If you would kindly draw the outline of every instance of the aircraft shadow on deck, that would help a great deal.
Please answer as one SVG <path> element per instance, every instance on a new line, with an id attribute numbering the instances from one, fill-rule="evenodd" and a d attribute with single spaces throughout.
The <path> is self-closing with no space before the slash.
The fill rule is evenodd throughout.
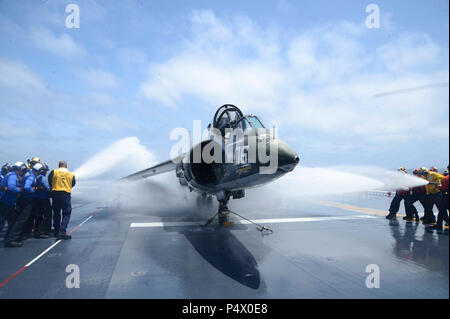
<path id="1" fill-rule="evenodd" d="M 261 285 L 261 277 L 256 259 L 252 254 L 233 234 L 229 229 L 225 229 L 220 227 L 215 224 L 210 225 L 205 228 L 200 227 L 201 221 L 206 222 L 216 211 L 217 204 L 213 202 L 213 206 L 206 210 L 188 206 L 182 207 L 178 205 L 167 205 L 167 199 L 170 195 L 165 186 L 159 183 L 150 181 L 146 181 L 140 185 L 154 197 L 160 198 L 160 203 L 156 204 L 159 201 L 152 200 L 150 206 L 146 207 L 147 215 L 160 217 L 162 222 L 187 221 L 199 221 L 199 227 L 188 228 L 184 227 L 169 227 L 165 226 L 164 230 L 170 232 L 177 232 L 185 236 L 194 249 L 210 264 L 222 273 L 243 285 L 252 289 L 258 289 Z M 232 230 L 247 229 L 247 226 L 237 223 Z"/>
<path id="2" fill-rule="evenodd" d="M 198 253 L 215 268 L 224 274 L 233 279 L 241 284 L 253 289 L 258 289 L 260 285 L 261 280 L 256 259 L 246 247 L 227 229 L 221 229 L 217 228 L 210 232 L 196 232 L 188 230 L 184 230 L 179 233 L 184 235 Z"/>
<path id="3" fill-rule="evenodd" d="M 194 228 L 178 227 L 164 227 L 164 231 L 175 231 L 185 236 L 194 249 L 211 265 L 225 275 L 231 278 L 241 284 L 255 290 L 259 288 L 261 284 L 261 277 L 256 259 L 252 254 L 233 234 L 230 229 L 222 228 L 215 224 L 202 228 L 199 223 L 199 226 Z M 232 230 L 247 229 L 245 225 L 236 224 Z M 199 217 L 204 214 L 198 211 L 189 215 Z M 162 217 L 162 222 L 168 222 L 173 220 Z"/>

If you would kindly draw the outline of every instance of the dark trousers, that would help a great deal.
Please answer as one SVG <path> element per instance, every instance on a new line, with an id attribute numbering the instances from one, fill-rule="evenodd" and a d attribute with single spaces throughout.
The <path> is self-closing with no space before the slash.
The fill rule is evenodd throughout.
<path id="1" fill-rule="evenodd" d="M 69 193 L 59 193 L 59 194 L 52 196 L 52 204 L 54 227 L 54 232 L 56 235 L 61 234 L 66 234 L 68 224 L 70 219 L 72 207 L 71 206 L 71 197 Z M 62 219 L 61 216 L 61 211 L 62 213 Z"/>
<path id="2" fill-rule="evenodd" d="M 35 231 L 36 221 L 36 215 L 39 214 L 37 205 L 36 204 L 36 199 L 31 199 L 31 212 L 25 225 L 23 230 L 24 234 L 29 234 L 33 232 L 34 229 Z"/>
<path id="3" fill-rule="evenodd" d="M 424 219 L 425 221 L 434 222 L 436 219 L 433 212 L 433 206 L 434 208 L 435 204 L 439 211 L 439 215 L 444 216 L 446 213 L 446 211 L 444 215 L 442 204 L 441 206 L 441 193 L 438 193 L 434 194 L 427 194 L 426 197 L 426 202 Z M 441 226 L 442 224 L 442 219 L 441 221 Z"/>
<path id="4" fill-rule="evenodd" d="M 391 215 L 395 215 L 399 210 L 401 201 L 403 200 L 404 202 L 405 211 L 407 216 L 411 216 L 413 210 L 412 206 L 413 206 L 410 201 L 410 195 L 400 195 L 396 194 L 393 199 L 390 205 L 389 211 Z"/>
<path id="5" fill-rule="evenodd" d="M 438 211 L 437 226 L 441 228 L 442 228 L 443 222 L 444 220 L 447 224 L 449 220 L 447 209 L 448 211 L 448 193 L 439 193 L 439 195 L 436 201 L 436 206 L 438 207 Z"/>
<path id="6" fill-rule="evenodd" d="M 419 201 L 425 210 L 426 204 L 426 194 L 424 193 L 417 193 L 414 192 L 410 195 L 411 211 L 412 209 L 411 216 L 407 216 L 410 217 L 416 216 L 414 217 L 419 218 L 418 212 L 416 208 L 413 204 L 417 201 Z"/>
<path id="7" fill-rule="evenodd" d="M 48 199 L 38 199 L 40 205 L 43 212 L 41 226 L 40 230 L 41 232 L 46 234 L 50 234 L 52 225 L 52 210 L 51 206 L 50 199 L 46 198 Z"/>
<path id="8" fill-rule="evenodd" d="M 15 206 L 9 206 L 5 205 L 7 222 L 8 222 L 8 227 L 4 238 L 6 242 L 8 235 L 12 228 L 12 226 L 16 221 L 18 217 L 18 213 Z"/>
<path id="9" fill-rule="evenodd" d="M 51 226 L 51 208 L 49 199 L 32 199 L 32 211 L 28 220 L 26 229 L 25 233 L 29 233 L 33 228 L 35 235 L 43 234 L 41 233 L 49 234 Z"/>
<path id="10" fill-rule="evenodd" d="M 447 191 L 446 193 L 442 193 L 441 197 L 442 201 L 442 208 L 445 210 L 449 210 L 449 194 Z"/>
<path id="11" fill-rule="evenodd" d="M 24 231 L 26 225 L 29 217 L 31 213 L 31 199 L 27 199 L 19 198 L 16 204 L 16 210 L 10 211 L 10 218 L 8 218 L 8 229 L 5 238 L 5 242 L 17 241 L 21 241 Z"/>
<path id="12" fill-rule="evenodd" d="M 427 194 L 413 193 L 412 194 L 410 198 L 411 198 L 411 204 L 413 204 L 418 201 L 423 206 L 424 210 L 426 205 L 427 205 Z"/>
<path id="13" fill-rule="evenodd" d="M 11 207 L 1 202 L 0 203 L 0 231 L 2 231 L 4 227 L 7 220 L 8 212 L 10 208 Z"/>

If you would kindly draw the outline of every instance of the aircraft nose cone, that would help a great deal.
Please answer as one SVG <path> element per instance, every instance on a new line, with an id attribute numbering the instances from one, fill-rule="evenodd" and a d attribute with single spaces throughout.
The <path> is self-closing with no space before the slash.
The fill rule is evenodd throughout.
<path id="1" fill-rule="evenodd" d="M 280 140 L 278 140 L 278 168 L 283 171 L 288 172 L 292 171 L 299 162 L 299 158 L 298 156 L 287 144 Z"/>

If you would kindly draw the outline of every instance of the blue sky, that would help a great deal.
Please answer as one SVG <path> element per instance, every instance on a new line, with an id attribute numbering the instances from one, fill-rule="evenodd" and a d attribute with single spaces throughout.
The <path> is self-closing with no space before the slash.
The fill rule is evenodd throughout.
<path id="1" fill-rule="evenodd" d="M 218 106 L 227 103 L 237 104 L 247 112 L 260 115 L 268 127 L 276 124 L 280 137 L 295 148 L 305 166 L 366 165 L 388 167 L 448 166 L 449 138 L 449 36 L 448 1 L 130 1 L 22 1 L 2 0 L 0 6 L 0 105 L 3 128 L 0 132 L 0 160 L 15 161 L 37 156 L 53 165 L 60 159 L 66 159 L 72 167 L 77 167 L 101 149 L 124 137 L 135 136 L 161 161 L 167 159 L 174 142 L 168 138 L 175 127 L 192 128 L 192 120 L 200 119 L 206 127 Z M 80 9 L 80 29 L 66 29 L 66 4 L 76 3 Z M 365 8 L 371 2 L 380 7 L 380 29 L 367 29 Z M 433 84 L 437 87 L 375 97 L 374 95 Z"/>

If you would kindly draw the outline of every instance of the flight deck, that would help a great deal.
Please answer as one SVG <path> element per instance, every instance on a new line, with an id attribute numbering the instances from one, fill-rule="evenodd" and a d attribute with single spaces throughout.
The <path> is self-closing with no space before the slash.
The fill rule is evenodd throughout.
<path id="1" fill-rule="evenodd" d="M 308 200 L 296 208 L 280 206 L 277 210 L 259 208 L 255 211 L 245 210 L 245 217 L 270 228 L 273 232 L 257 230 L 257 226 L 233 215 L 234 227 L 219 227 L 217 221 L 203 228 L 206 219 L 198 215 L 193 208 L 168 209 L 162 205 L 142 207 L 103 207 L 97 203 L 74 203 L 70 225 L 72 240 L 59 241 L 52 237 L 48 239 L 27 239 L 22 248 L 0 248 L 0 298 L 269 298 L 449 298 L 449 236 L 426 232 L 423 224 L 403 221 L 401 210 L 396 222 L 384 219 L 391 197 L 362 194 L 350 194 Z M 68 265 L 77 265 L 79 270 L 79 288 L 68 288 L 65 283 L 71 272 L 66 272 Z M 370 288 L 366 282 L 375 266 L 378 270 L 379 286 Z"/>

